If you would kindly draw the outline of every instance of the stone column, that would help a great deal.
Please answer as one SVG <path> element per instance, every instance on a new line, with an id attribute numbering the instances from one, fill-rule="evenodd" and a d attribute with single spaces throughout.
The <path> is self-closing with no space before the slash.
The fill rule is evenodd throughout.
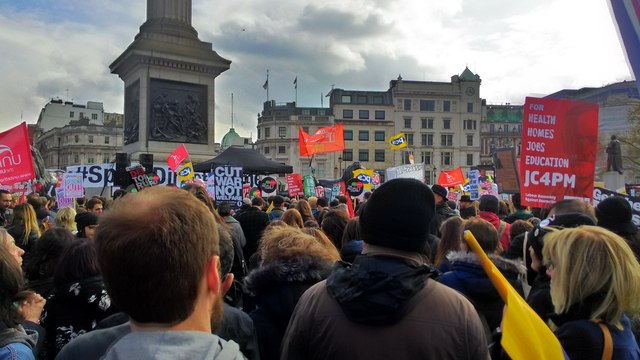
<path id="1" fill-rule="evenodd" d="M 191 25 L 192 7 L 192 0 L 147 0 L 147 20 L 161 20 L 168 19 L 176 21 L 184 22 Z"/>

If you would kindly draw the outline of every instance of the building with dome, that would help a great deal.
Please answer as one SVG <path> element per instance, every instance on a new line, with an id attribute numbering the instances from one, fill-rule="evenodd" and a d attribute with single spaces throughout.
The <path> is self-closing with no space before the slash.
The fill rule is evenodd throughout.
<path id="1" fill-rule="evenodd" d="M 253 142 L 251 137 L 241 137 L 232 126 L 227 133 L 223 137 L 220 143 L 221 149 L 222 151 L 229 147 L 233 146 L 247 148 L 253 148 Z"/>

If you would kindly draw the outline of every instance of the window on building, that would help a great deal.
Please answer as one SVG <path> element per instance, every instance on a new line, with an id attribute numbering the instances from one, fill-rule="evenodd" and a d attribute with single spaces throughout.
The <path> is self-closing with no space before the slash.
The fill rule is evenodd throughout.
<path id="1" fill-rule="evenodd" d="M 492 133 L 496 132 L 495 131 L 495 124 L 490 124 L 489 126 L 490 130 L 488 130 Z"/>
<path id="2" fill-rule="evenodd" d="M 80 158 L 78 154 L 74 154 L 74 163 L 78 163 L 80 162 Z"/>
<path id="3" fill-rule="evenodd" d="M 325 109 L 318 109 L 318 115 L 321 116 L 325 116 L 326 114 Z"/>
<path id="4" fill-rule="evenodd" d="M 109 163 L 111 158 L 112 157 L 108 154 L 103 154 L 103 163 Z"/>
<path id="5" fill-rule="evenodd" d="M 433 154 L 432 152 L 428 152 L 424 151 L 422 152 L 421 153 L 421 162 L 427 165 L 433 164 L 432 163 Z"/>
<path id="6" fill-rule="evenodd" d="M 359 133 L 359 141 L 369 141 L 369 131 L 367 130 L 360 130 Z"/>
<path id="7" fill-rule="evenodd" d="M 386 136 L 385 135 L 385 131 L 375 131 L 375 141 L 385 141 Z"/>
<path id="8" fill-rule="evenodd" d="M 344 130 L 344 140 L 353 140 L 353 130 Z"/>
<path id="9" fill-rule="evenodd" d="M 475 120 L 468 119 L 463 121 L 463 128 L 466 130 L 475 130 L 477 125 L 477 121 Z"/>
<path id="10" fill-rule="evenodd" d="M 344 109 L 343 112 L 343 118 L 348 119 L 352 119 L 353 117 L 353 110 L 349 109 Z"/>
<path id="11" fill-rule="evenodd" d="M 421 145 L 424 146 L 433 146 L 433 142 L 434 134 L 428 133 L 422 133 L 421 136 Z"/>
<path id="12" fill-rule="evenodd" d="M 261 137 L 261 130 L 259 127 L 257 130 L 257 138 L 260 139 Z"/>
<path id="13" fill-rule="evenodd" d="M 369 150 L 367 149 L 360 149 L 359 152 L 359 161 L 369 161 Z"/>
<path id="14" fill-rule="evenodd" d="M 467 134 L 466 136 L 466 140 L 467 146 L 473 146 L 473 136 L 474 138 L 473 134 Z"/>
<path id="15" fill-rule="evenodd" d="M 426 170 L 425 168 L 425 173 L 424 171 L 426 182 L 427 184 L 431 185 L 435 183 L 431 170 Z"/>
<path id="16" fill-rule="evenodd" d="M 278 135 L 281 139 L 282 138 L 286 137 L 286 127 L 278 127 Z"/>
<path id="17" fill-rule="evenodd" d="M 410 111 L 411 109 L 412 104 L 412 100 L 410 99 L 404 99 L 404 110 Z"/>
<path id="18" fill-rule="evenodd" d="M 442 134 L 441 137 L 441 146 L 453 146 L 453 135 L 449 134 Z"/>
<path id="19" fill-rule="evenodd" d="M 359 119 L 369 119 L 369 110 L 359 110 Z"/>
<path id="20" fill-rule="evenodd" d="M 93 164 L 95 163 L 93 155 L 88 155 L 87 162 L 89 164 Z"/>
<path id="21" fill-rule="evenodd" d="M 98 120 L 98 114 L 91 114 L 92 121 L 93 120 Z"/>
<path id="22" fill-rule="evenodd" d="M 343 161 L 353 161 L 353 149 L 346 149 L 344 150 L 343 151 Z"/>
<path id="23" fill-rule="evenodd" d="M 410 164 L 410 156 L 412 156 L 412 152 L 410 151 L 402 151 L 402 154 L 403 164 Z"/>
<path id="24" fill-rule="evenodd" d="M 264 130 L 265 139 L 266 138 L 270 138 L 270 129 L 269 127 L 265 127 Z"/>
<path id="25" fill-rule="evenodd" d="M 71 118 L 75 117 L 74 116 L 74 111 L 70 111 L 69 116 Z"/>
<path id="26" fill-rule="evenodd" d="M 472 113 L 474 109 L 473 102 L 468 102 L 467 105 L 467 111 L 468 113 Z"/>
<path id="27" fill-rule="evenodd" d="M 431 112 L 435 111 L 435 100 L 420 100 L 420 111 L 431 111 Z"/>
<path id="28" fill-rule="evenodd" d="M 451 101 L 449 100 L 444 100 L 443 103 L 443 112 L 450 112 L 451 110 Z"/>
<path id="29" fill-rule="evenodd" d="M 105 144 L 110 144 L 110 138 L 109 136 L 105 136 L 104 141 Z"/>
<path id="30" fill-rule="evenodd" d="M 404 128 L 408 128 L 408 129 L 412 128 L 412 118 L 404 118 Z"/>
<path id="31" fill-rule="evenodd" d="M 383 102 L 383 97 L 381 96 L 374 96 L 373 99 L 373 104 L 382 104 Z"/>
<path id="32" fill-rule="evenodd" d="M 426 129 L 433 129 L 434 119 L 432 118 L 421 118 L 421 128 Z"/>
<path id="33" fill-rule="evenodd" d="M 302 115 L 311 115 L 311 113 L 310 109 L 302 109 L 301 114 Z"/>
<path id="34" fill-rule="evenodd" d="M 473 156 L 473 154 L 467 154 L 466 157 L 466 165 L 468 166 L 472 166 L 474 161 Z"/>
<path id="35" fill-rule="evenodd" d="M 358 95 L 357 100 L 358 104 L 366 104 L 367 102 L 367 96 Z"/>
<path id="36" fill-rule="evenodd" d="M 414 144 L 414 134 L 412 133 L 408 133 L 410 134 L 406 134 L 407 138 L 407 142 L 408 146 L 413 146 Z"/>
<path id="37" fill-rule="evenodd" d="M 451 129 L 451 119 L 443 119 L 443 129 Z"/>
<path id="38" fill-rule="evenodd" d="M 282 145 L 278 146 L 278 154 L 286 154 L 286 146 Z"/>
<path id="39" fill-rule="evenodd" d="M 376 110 L 375 113 L 375 119 L 378 120 L 385 120 L 385 111 L 383 110 Z"/>
<path id="40" fill-rule="evenodd" d="M 94 143 L 94 136 L 92 135 L 88 135 L 88 142 L 90 143 Z"/>
<path id="41" fill-rule="evenodd" d="M 82 119 L 84 118 L 84 113 L 82 112 L 79 113 L 79 118 Z"/>
<path id="42" fill-rule="evenodd" d="M 75 144 L 76 143 L 80 142 L 79 141 L 79 135 L 74 135 Z"/>
<path id="43" fill-rule="evenodd" d="M 267 146 L 265 147 L 264 148 L 264 153 L 266 154 L 270 154 L 270 148 L 271 147 Z"/>
<path id="44" fill-rule="evenodd" d="M 385 150 L 383 149 L 376 149 L 375 152 L 375 161 L 378 162 L 384 162 L 385 160 Z"/>
<path id="45" fill-rule="evenodd" d="M 349 95 L 342 95 L 341 100 L 342 103 L 351 103 L 351 96 Z"/>
<path id="46" fill-rule="evenodd" d="M 309 134 L 309 126 L 303 126 L 302 128 L 305 133 Z"/>
<path id="47" fill-rule="evenodd" d="M 441 165 L 449 166 L 452 165 L 452 153 L 450 152 L 442 152 L 441 161 Z"/>

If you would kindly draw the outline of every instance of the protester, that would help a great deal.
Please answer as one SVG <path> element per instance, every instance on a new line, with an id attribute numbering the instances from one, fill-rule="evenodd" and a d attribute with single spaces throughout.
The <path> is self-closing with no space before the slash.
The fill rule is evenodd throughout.
<path id="1" fill-rule="evenodd" d="M 231 232 L 231 236 L 233 243 L 234 256 L 231 271 L 234 274 L 235 280 L 240 281 L 246 276 L 247 270 L 246 260 L 242 249 L 246 244 L 246 239 L 240 223 L 231 215 L 231 208 L 229 203 L 220 203 L 217 210 L 219 215 L 221 216 L 229 227 Z"/>
<path id="2" fill-rule="evenodd" d="M 78 213 L 75 217 L 75 221 L 77 226 L 78 231 L 76 235 L 78 238 L 82 238 L 93 239 L 96 231 L 98 227 L 98 216 L 92 212 L 86 211 Z"/>
<path id="3" fill-rule="evenodd" d="M 512 201 L 515 211 L 511 213 L 504 219 L 507 223 L 511 224 L 518 220 L 527 220 L 533 217 L 533 214 L 527 210 L 527 207 L 521 204 L 521 193 L 517 193 L 512 196 Z"/>
<path id="4" fill-rule="evenodd" d="M 337 250 L 331 241 L 324 233 L 320 228 L 309 227 L 305 227 L 300 230 L 304 233 L 313 236 L 319 244 L 326 248 L 331 253 L 337 252 Z"/>
<path id="5" fill-rule="evenodd" d="M 366 244 L 362 255 L 355 258 L 353 265 L 338 262 L 327 279 L 311 287 L 299 300 L 288 327 L 282 345 L 282 359 L 408 359 L 426 358 L 439 359 L 488 359 L 488 352 L 481 322 L 474 308 L 462 295 L 430 279 L 437 274 L 436 270 L 427 265 L 425 256 L 419 254 L 425 245 L 435 211 L 434 195 L 423 182 L 412 179 L 394 179 L 383 184 L 373 193 L 359 218 L 362 238 Z"/>
<path id="6" fill-rule="evenodd" d="M 317 222 L 317 223 L 321 225 L 324 215 L 328 212 L 328 208 L 329 204 L 327 198 L 323 197 L 317 199 L 317 212 L 314 216 Z"/>
<path id="7" fill-rule="evenodd" d="M 456 216 L 456 213 L 448 206 L 447 201 L 447 196 L 448 192 L 447 189 L 437 184 L 433 184 L 431 188 L 435 198 L 436 206 L 436 211 L 433 221 L 431 233 L 436 236 L 440 237 L 439 229 L 443 221 L 452 216 Z"/>
<path id="8" fill-rule="evenodd" d="M 54 359 L 62 347 L 77 336 L 95 329 L 98 322 L 118 311 L 112 305 L 101 278 L 97 262 L 95 247 L 92 240 L 86 239 L 77 239 L 69 244 L 60 256 L 53 273 L 55 291 L 47 300 L 45 308 L 43 325 L 47 333 L 45 343 L 45 359 Z"/>
<path id="9" fill-rule="evenodd" d="M 295 209 L 299 211 L 302 218 L 302 222 L 304 223 L 310 220 L 315 220 L 313 216 L 311 207 L 307 200 L 303 199 L 300 199 L 297 204 L 296 203 Z"/>
<path id="10" fill-rule="evenodd" d="M 511 241 L 510 234 L 510 227 L 511 225 L 502 220 L 497 216 L 500 209 L 500 204 L 498 198 L 492 195 L 484 195 L 480 198 L 478 218 L 485 220 L 492 224 L 498 232 L 499 242 L 499 254 L 507 250 Z"/>
<path id="11" fill-rule="evenodd" d="M 342 237 L 346 226 L 349 220 L 350 220 L 347 213 L 343 211 L 339 210 L 329 210 L 323 217 L 321 225 L 322 230 L 332 242 L 337 249 L 340 250 L 342 246 Z"/>
<path id="12" fill-rule="evenodd" d="M 460 212 L 460 216 L 464 219 L 468 219 L 477 215 L 477 210 L 474 203 L 470 198 L 470 195 L 462 195 L 459 202 Z"/>
<path id="13" fill-rule="evenodd" d="M 251 202 L 252 205 L 241 213 L 236 215 L 235 217 L 240 223 L 246 239 L 246 245 L 243 249 L 243 252 L 246 259 L 250 260 L 251 257 L 257 250 L 260 238 L 265 228 L 269 223 L 269 215 L 262 211 L 264 206 L 264 200 L 259 197 L 254 197 Z"/>
<path id="14" fill-rule="evenodd" d="M 304 227 L 302 216 L 298 210 L 294 208 L 292 208 L 285 211 L 281 219 L 281 221 L 282 221 L 288 225 L 300 229 Z"/>
<path id="15" fill-rule="evenodd" d="M 640 309 L 640 265 L 626 242 L 619 236 L 603 228 L 592 226 L 581 226 L 574 229 L 568 229 L 552 232 L 546 236 L 543 250 L 544 262 L 551 280 L 551 296 L 555 313 L 550 318 L 557 327 L 555 334 L 570 359 L 599 359 L 603 358 L 624 359 L 637 359 L 640 354 L 640 349 L 631 331 L 630 319 L 624 313 L 637 314 Z M 610 337 L 611 341 L 607 354 L 606 339 Z"/>
<path id="16" fill-rule="evenodd" d="M 501 200 L 499 200 L 499 207 L 498 216 L 500 220 L 505 220 L 508 215 L 512 212 L 510 209 L 510 207 L 505 201 Z"/>
<path id="17" fill-rule="evenodd" d="M 598 226 L 605 228 L 615 233 L 624 239 L 640 262 L 640 232 L 632 220 L 632 210 L 628 201 L 622 197 L 618 196 L 613 196 L 605 199 L 596 206 L 595 211 Z"/>
<path id="18" fill-rule="evenodd" d="M 447 259 L 447 255 L 452 252 L 460 251 L 463 239 L 462 237 L 463 233 L 465 220 L 460 217 L 451 217 L 443 222 L 440 229 L 441 237 L 436 250 L 433 263 L 440 271 L 445 272 L 450 270 L 450 263 Z"/>
<path id="19" fill-rule="evenodd" d="M 26 265 L 26 277 L 28 280 L 27 287 L 44 297 L 47 298 L 54 292 L 54 269 L 65 248 L 69 246 L 76 238 L 71 232 L 63 228 L 52 228 L 43 233 L 33 250 L 33 253 Z"/>
<path id="20" fill-rule="evenodd" d="M 108 292 L 115 304 L 130 316 L 131 332 L 115 342 L 105 355 L 105 359 L 135 359 L 140 360 L 156 358 L 161 355 L 168 358 L 215 359 L 243 359 L 237 345 L 211 334 L 211 320 L 222 318 L 223 294 L 231 284 L 229 280 L 222 281 L 220 275 L 218 234 L 215 219 L 206 206 L 185 191 L 163 187 L 152 187 L 136 194 L 127 195 L 125 199 L 115 201 L 111 209 L 102 216 L 101 224 L 96 237 L 98 260 Z M 147 219 L 154 219 L 152 224 Z"/>
<path id="21" fill-rule="evenodd" d="M 53 227 L 53 222 L 49 212 L 44 207 L 36 211 L 36 218 L 38 223 L 38 227 L 41 234 L 47 230 Z"/>
<path id="22" fill-rule="evenodd" d="M 318 210 L 317 206 L 317 202 L 318 198 L 316 196 L 312 196 L 307 199 L 307 201 L 308 201 L 312 211 L 312 214 L 315 220 L 315 215 L 317 214 Z"/>
<path id="23" fill-rule="evenodd" d="M 469 248 L 466 243 L 462 242 L 460 251 L 449 253 L 447 257 L 451 264 L 451 271 L 444 273 L 437 281 L 460 292 L 469 299 L 488 326 L 487 338 L 491 339 L 491 334 L 501 325 L 504 303 L 476 256 Z M 498 243 L 498 233 L 492 224 L 479 218 L 467 220 L 464 224 L 464 230 L 469 230 L 474 236 L 482 249 L 502 274 L 522 296 L 523 290 L 520 281 L 526 270 L 524 266 L 514 261 L 503 258 L 497 255 Z"/>
<path id="24" fill-rule="evenodd" d="M 40 231 L 37 223 L 36 214 L 32 206 L 27 203 L 17 205 L 14 209 L 12 224 L 6 229 L 15 240 L 17 245 L 25 251 L 24 259 L 28 260 L 32 250 L 40 236 Z"/>
<path id="25" fill-rule="evenodd" d="M 4 189 L 0 189 L 0 226 L 6 227 L 11 223 L 13 210 L 11 208 L 12 197 L 10 192 Z"/>
<path id="26" fill-rule="evenodd" d="M 251 272 L 245 279 L 245 285 L 248 291 L 255 299 L 258 308 L 250 313 L 257 331 L 260 350 L 260 359 L 265 360 L 280 359 L 280 345 L 291 316 L 300 296 L 312 285 L 326 278 L 335 262 L 339 260 L 339 254 L 335 248 L 331 249 L 323 245 L 312 236 L 304 233 L 298 228 L 274 228 L 264 233 L 259 250 L 262 261 L 261 266 Z"/>
<path id="27" fill-rule="evenodd" d="M 363 243 L 362 238 L 359 231 L 358 219 L 357 217 L 350 220 L 346 225 L 343 232 L 342 241 L 342 246 L 340 250 L 340 255 L 343 261 L 351 263 L 354 261 L 356 256 L 360 255 L 363 249 Z"/>
<path id="28" fill-rule="evenodd" d="M 277 195 L 273 197 L 272 203 L 273 207 L 269 213 L 269 220 L 271 221 L 280 220 L 284 214 L 285 210 L 283 209 L 284 203 L 284 198 L 281 196 Z"/>
<path id="29" fill-rule="evenodd" d="M 92 212 L 94 214 L 99 217 L 101 216 L 103 212 L 104 204 L 99 198 L 93 198 L 89 199 L 86 203 L 86 209 L 88 212 Z"/>
<path id="30" fill-rule="evenodd" d="M 57 227 L 64 228 L 72 232 L 73 234 L 77 234 L 77 226 L 75 220 L 76 212 L 73 208 L 69 207 L 64 207 L 58 211 L 54 219 L 54 226 Z"/>
<path id="31" fill-rule="evenodd" d="M 525 220 L 517 220 L 512 223 L 511 222 L 510 232 L 510 236 L 512 240 L 518 237 L 524 236 L 524 234 L 532 230 L 534 226 L 529 222 Z"/>

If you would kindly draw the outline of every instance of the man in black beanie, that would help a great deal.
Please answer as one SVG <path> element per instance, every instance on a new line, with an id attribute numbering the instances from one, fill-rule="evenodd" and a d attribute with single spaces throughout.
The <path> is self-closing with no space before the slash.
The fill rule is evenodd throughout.
<path id="1" fill-rule="evenodd" d="M 486 341 L 482 324 L 473 306 L 460 294 L 434 281 L 435 270 L 427 264 L 427 259 L 422 253 L 429 235 L 431 222 L 435 213 L 435 202 L 433 192 L 422 182 L 412 179 L 394 179 L 384 184 L 373 193 L 362 210 L 359 220 L 359 230 L 364 243 L 362 255 L 357 257 L 352 264 L 338 262 L 327 279 L 310 288 L 300 299 L 292 316 L 282 344 L 282 359 L 322 358 L 327 359 L 384 358 L 403 359 L 427 358 L 442 359 L 488 359 Z"/>
<path id="2" fill-rule="evenodd" d="M 98 216 L 91 212 L 85 211 L 87 212 L 78 213 L 75 218 L 76 223 L 78 232 L 76 237 L 81 238 L 93 239 L 96 230 L 98 226 Z"/>
<path id="3" fill-rule="evenodd" d="M 511 241 L 510 232 L 510 224 L 503 221 L 497 215 L 500 209 L 499 200 L 496 196 L 490 195 L 484 195 L 480 197 L 478 217 L 491 223 L 495 227 L 498 232 L 499 244 L 499 253 L 501 253 L 509 248 L 509 245 Z"/>
<path id="4" fill-rule="evenodd" d="M 436 207 L 435 214 L 432 221 L 433 221 L 431 231 L 432 234 L 440 237 L 440 226 L 444 220 L 450 217 L 455 216 L 460 216 L 452 209 L 451 209 L 447 203 L 447 196 L 448 192 L 446 188 L 437 184 L 435 184 L 430 188 L 434 195 Z"/>
<path id="5" fill-rule="evenodd" d="M 640 232 L 633 221 L 633 215 L 631 206 L 625 198 L 618 196 L 613 196 L 605 199 L 598 204 L 595 209 L 595 213 L 598 221 L 598 225 L 615 233 L 623 238 L 631 248 L 640 262 Z"/>

